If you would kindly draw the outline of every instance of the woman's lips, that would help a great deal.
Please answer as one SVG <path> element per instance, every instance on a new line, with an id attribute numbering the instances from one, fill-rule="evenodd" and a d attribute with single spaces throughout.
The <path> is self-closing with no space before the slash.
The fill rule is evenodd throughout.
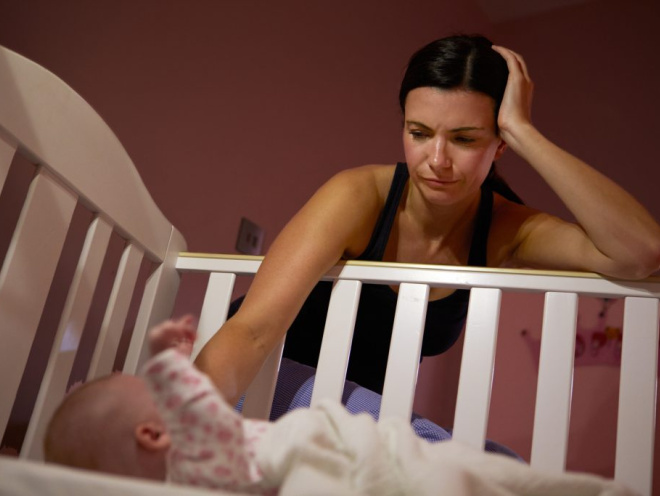
<path id="1" fill-rule="evenodd" d="M 425 182 L 429 184 L 430 185 L 438 187 L 450 186 L 457 183 L 458 181 L 459 180 L 452 179 L 430 178 L 423 178 Z"/>

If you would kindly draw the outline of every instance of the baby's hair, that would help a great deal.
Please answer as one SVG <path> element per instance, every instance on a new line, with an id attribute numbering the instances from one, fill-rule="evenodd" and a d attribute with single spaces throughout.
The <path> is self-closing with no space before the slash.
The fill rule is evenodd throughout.
<path id="1" fill-rule="evenodd" d="M 91 450 L 87 449 L 88 441 L 98 435 L 98 429 L 94 428 L 94 423 L 102 423 L 101 419 L 95 418 L 95 409 L 100 400 L 107 401 L 108 390 L 107 386 L 115 374 L 111 374 L 85 383 L 76 383 L 70 387 L 62 402 L 55 411 L 48 424 L 43 443 L 45 461 L 74 467 L 94 469 L 95 462 Z"/>

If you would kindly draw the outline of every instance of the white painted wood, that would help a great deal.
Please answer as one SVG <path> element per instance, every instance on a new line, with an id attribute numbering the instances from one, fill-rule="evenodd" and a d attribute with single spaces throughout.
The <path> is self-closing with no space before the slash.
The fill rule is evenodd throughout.
<path id="1" fill-rule="evenodd" d="M 20 457 L 38 460 L 43 460 L 43 448 L 42 444 L 48 422 L 66 392 L 66 388 L 78 348 L 107 248 L 112 230 L 105 221 L 97 217 L 90 225 L 60 320 L 48 362 L 21 450 Z"/>
<path id="2" fill-rule="evenodd" d="M 623 483 L 644 496 L 652 495 L 653 477 L 653 457 L 654 451 L 657 383 L 659 318 L 658 301 L 654 299 L 629 297 L 625 301 L 620 385 L 615 466 L 615 480 Z"/>
<path id="3" fill-rule="evenodd" d="M 565 471 L 569 426 L 578 306 L 578 296 L 574 293 L 547 293 L 545 299 L 537 392 L 530 464 L 534 468 L 550 472 L 561 473 Z"/>
<path id="4" fill-rule="evenodd" d="M 172 226 L 154 203 L 125 149 L 101 117 L 72 89 L 56 76 L 33 62 L 10 50 L 0 46 L 0 136 L 19 145 L 19 149 L 35 163 L 44 166 L 71 188 L 93 212 L 103 212 L 121 235 L 157 258 L 164 260 Z"/>
<path id="5" fill-rule="evenodd" d="M 180 253 L 176 263 L 177 270 L 184 272 L 200 272 L 204 273 L 223 272 L 227 272 L 234 273 L 238 275 L 255 275 L 263 260 L 263 256 L 213 254 L 201 253 Z"/>
<path id="6" fill-rule="evenodd" d="M 311 401 L 312 406 L 318 404 L 322 399 L 329 398 L 337 401 L 341 401 L 345 380 L 361 289 L 361 281 L 336 281 L 333 287 L 327 315 Z"/>
<path id="7" fill-rule="evenodd" d="M 2 396 L 0 403 L 0 439 L 4 432 L 47 297 L 76 204 L 76 196 L 59 185 L 42 170 L 34 178 L 29 188 L 26 200 L 0 272 L 0 320 L 2 331 L 2 344 L 0 348 L 0 389 Z"/>
<path id="8" fill-rule="evenodd" d="M 16 151 L 16 145 L 11 143 L 6 140 L 0 134 L 0 192 L 2 192 L 10 167 Z"/>
<path id="9" fill-rule="evenodd" d="M 242 413 L 246 418 L 267 420 L 270 414 L 281 361 L 284 344 L 284 338 L 281 341 L 270 354 L 262 366 L 259 372 L 245 393 L 245 399 L 243 404 Z"/>
<path id="10" fill-rule="evenodd" d="M 147 279 L 128 350 L 123 369 L 125 373 L 135 374 L 141 365 L 149 357 L 149 351 L 146 345 L 147 333 L 150 328 L 170 317 L 174 306 L 181 277 L 175 267 L 179 252 L 185 250 L 186 244 L 182 236 L 176 229 L 172 227 L 168 246 L 165 251 L 166 255 L 165 259 L 159 262 L 154 270 Z"/>
<path id="11" fill-rule="evenodd" d="M 144 252 L 129 242 L 125 248 L 122 255 L 99 334 L 92 358 L 87 376 L 87 380 L 98 378 L 112 372 L 117 350 L 123 331 L 126 319 L 133 294 Z"/>
<path id="12" fill-rule="evenodd" d="M 494 362 L 501 298 L 500 289 L 484 288 L 475 288 L 471 290 L 461 365 L 453 434 L 453 438 L 479 449 L 484 449 L 491 393 Z"/>
<path id="13" fill-rule="evenodd" d="M 393 285 L 403 282 L 425 284 L 435 287 L 447 287 L 463 289 L 474 287 L 491 288 L 524 292 L 573 292 L 588 296 L 598 297 L 633 296 L 649 296 L 660 297 L 660 286 L 657 277 L 639 281 L 628 281 L 605 278 L 596 274 L 579 272 L 508 269 L 410 264 L 400 264 L 380 262 L 346 261 L 339 264 L 328 271 L 322 279 L 327 280 L 343 279 L 348 280 L 359 280 L 365 283 L 381 283 Z M 232 255 L 220 255 L 185 253 L 177 260 L 177 268 L 183 272 L 219 272 L 228 271 L 247 274 L 256 272 L 261 262 L 262 257 L 242 257 L 234 262 Z"/>
<path id="14" fill-rule="evenodd" d="M 430 289 L 428 285 L 402 283 L 399 287 L 397 303 L 389 352 L 379 419 L 397 417 L 408 420 L 411 416 L 417 379 Z"/>
<path id="15" fill-rule="evenodd" d="M 212 273 L 210 275 L 200 316 L 198 325 L 197 338 L 193 348 L 192 359 L 195 359 L 203 347 L 226 321 L 232 296 L 236 275 L 232 273 Z"/>

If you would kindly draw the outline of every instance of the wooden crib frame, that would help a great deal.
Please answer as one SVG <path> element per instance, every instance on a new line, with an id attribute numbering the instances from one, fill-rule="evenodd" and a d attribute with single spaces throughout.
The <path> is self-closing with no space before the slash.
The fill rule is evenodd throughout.
<path id="1" fill-rule="evenodd" d="M 37 167 L 0 271 L 0 392 L 0 435 L 7 426 L 76 205 L 81 204 L 93 214 L 55 334 L 53 346 L 19 457 L 36 460 L 41 459 L 41 440 L 48 419 L 64 394 L 112 231 L 126 240 L 87 376 L 93 378 L 109 373 L 113 365 L 131 301 L 136 297 L 141 302 L 122 370 L 133 374 L 145 358 L 145 335 L 148 328 L 171 315 L 182 272 L 201 272 L 210 275 L 200 320 L 197 350 L 224 323 L 237 275 L 254 275 L 260 264 L 260 257 L 187 253 L 184 239 L 155 205 L 123 147 L 105 123 L 81 97 L 50 72 L 19 55 L 0 46 L 0 191 L 16 156 L 23 156 Z M 658 305 L 660 280 L 614 281 L 592 274 L 355 262 L 346 262 L 331 269 L 325 277 L 335 282 L 331 300 L 312 402 L 327 398 L 341 398 L 361 283 L 399 285 L 399 295 L 380 415 L 410 418 L 418 370 L 423 326 L 430 287 L 472 288 L 471 292 L 454 425 L 454 438 L 482 449 L 486 433 L 502 291 L 544 292 L 545 302 L 531 460 L 531 466 L 557 472 L 565 471 L 572 383 L 578 295 L 625 298 L 625 308 L 617 435 L 615 478 L 647 496 L 652 493 L 658 347 Z M 243 412 L 248 416 L 266 418 L 270 409 L 282 347 L 275 350 L 248 391 Z M 153 264 L 141 295 L 133 295 L 143 259 Z"/>

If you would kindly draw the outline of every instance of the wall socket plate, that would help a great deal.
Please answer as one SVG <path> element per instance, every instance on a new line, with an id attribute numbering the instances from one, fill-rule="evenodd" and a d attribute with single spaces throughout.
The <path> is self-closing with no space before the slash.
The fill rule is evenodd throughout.
<path id="1" fill-rule="evenodd" d="M 236 243 L 236 250 L 241 253 L 251 255 L 260 255 L 262 248 L 264 236 L 264 230 L 255 223 L 243 217 L 242 216 Z"/>

